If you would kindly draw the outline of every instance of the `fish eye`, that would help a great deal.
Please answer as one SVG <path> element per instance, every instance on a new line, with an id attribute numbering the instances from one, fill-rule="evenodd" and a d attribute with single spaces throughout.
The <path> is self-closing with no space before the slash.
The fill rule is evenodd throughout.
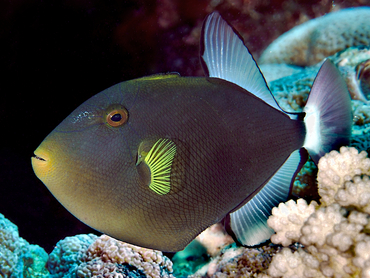
<path id="1" fill-rule="evenodd" d="M 113 127 L 117 127 L 122 125 L 126 123 L 128 119 L 128 115 L 127 110 L 123 109 L 115 109 L 108 113 L 106 119 L 108 124 Z"/>

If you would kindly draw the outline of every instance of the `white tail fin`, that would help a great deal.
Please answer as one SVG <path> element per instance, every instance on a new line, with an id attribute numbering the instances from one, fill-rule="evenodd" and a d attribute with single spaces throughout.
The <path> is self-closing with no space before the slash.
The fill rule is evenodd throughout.
<path id="1" fill-rule="evenodd" d="M 330 151 L 338 148 L 343 145 L 348 145 L 351 134 L 352 118 L 351 102 L 349 93 L 347 87 L 338 70 L 328 58 L 323 64 L 316 77 L 313 85 L 306 105 L 304 111 L 306 114 L 304 120 L 306 127 L 307 133 L 304 146 L 308 151 L 312 159 L 317 163 L 321 156 Z"/>

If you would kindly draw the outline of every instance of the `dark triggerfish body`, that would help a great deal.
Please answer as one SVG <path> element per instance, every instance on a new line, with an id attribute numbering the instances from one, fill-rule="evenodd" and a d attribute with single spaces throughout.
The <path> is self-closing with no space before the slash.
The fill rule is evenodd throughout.
<path id="1" fill-rule="evenodd" d="M 325 152 L 348 142 L 351 130 L 351 111 L 349 93 L 337 70 L 329 60 L 324 63 L 315 81 L 304 113 L 292 114 L 282 111 L 271 94 L 258 67 L 240 38 L 216 12 L 206 18 L 203 28 L 201 47 L 202 63 L 208 78 L 181 77 L 176 74 L 156 75 L 120 83 L 90 98 L 67 117 L 41 144 L 35 152 L 32 162 L 35 173 L 66 208 L 83 222 L 100 231 L 127 242 L 145 247 L 167 251 L 177 251 L 183 249 L 193 238 L 210 225 L 224 219 L 237 240 L 245 245 L 256 245 L 268 239 L 273 231 L 265 224 L 273 206 L 287 199 L 293 178 L 306 159 L 306 148 L 316 163 Z"/>

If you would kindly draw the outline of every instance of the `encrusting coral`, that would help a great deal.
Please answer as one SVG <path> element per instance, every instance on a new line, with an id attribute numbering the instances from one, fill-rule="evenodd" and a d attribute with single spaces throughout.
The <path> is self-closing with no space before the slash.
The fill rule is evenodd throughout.
<path id="1" fill-rule="evenodd" d="M 98 237 L 94 235 L 79 235 L 72 237 L 68 237 L 59 242 L 49 257 L 48 265 L 52 278 L 95 277 L 122 277 L 145 277 L 149 278 L 162 277 L 173 277 L 172 272 L 172 262 L 159 251 L 139 247 L 119 241 L 106 235 Z"/>
<path id="2" fill-rule="evenodd" d="M 266 48 L 262 54 L 259 61 L 261 63 L 282 63 L 302 66 L 313 65 L 319 62 L 323 59 L 339 51 L 351 46 L 370 45 L 370 30 L 368 22 L 370 15 L 370 8 L 366 7 L 345 9 L 330 13 L 322 17 L 311 20 L 294 28 L 282 35 Z"/>

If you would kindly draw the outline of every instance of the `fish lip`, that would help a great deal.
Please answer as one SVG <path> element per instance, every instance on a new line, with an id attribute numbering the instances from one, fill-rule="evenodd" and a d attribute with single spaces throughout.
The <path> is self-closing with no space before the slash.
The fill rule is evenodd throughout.
<path id="1" fill-rule="evenodd" d="M 43 161 L 45 161 L 47 160 L 35 154 L 32 156 L 32 158 Z"/>

